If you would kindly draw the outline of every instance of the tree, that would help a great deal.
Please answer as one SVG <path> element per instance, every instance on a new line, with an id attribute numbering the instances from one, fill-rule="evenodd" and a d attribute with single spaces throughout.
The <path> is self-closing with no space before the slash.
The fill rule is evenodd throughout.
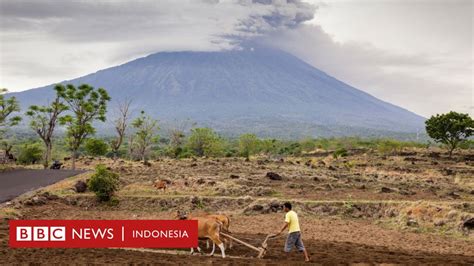
<path id="1" fill-rule="evenodd" d="M 119 102 L 117 110 L 118 112 L 118 117 L 113 121 L 115 130 L 117 134 L 115 138 L 111 140 L 110 144 L 113 155 L 114 162 L 117 159 L 119 151 L 125 137 L 129 119 L 130 114 L 130 110 L 131 100 Z"/>
<path id="2" fill-rule="evenodd" d="M 208 128 L 195 128 L 191 130 L 188 142 L 188 145 L 195 155 L 200 156 L 219 156 L 223 151 L 222 143 L 220 139 L 216 133 L 212 129 Z"/>
<path id="3" fill-rule="evenodd" d="M 426 126 L 426 130 L 429 136 L 437 142 L 445 144 L 448 148 L 450 158 L 452 155 L 452 153 L 460 143 L 464 141 L 474 134 L 474 121 L 468 114 L 464 114 L 451 111 L 450 113 L 444 114 L 433 116 L 425 122 Z"/>
<path id="4" fill-rule="evenodd" d="M 92 156 L 104 156 L 107 152 L 109 147 L 106 142 L 103 141 L 103 140 L 92 138 L 88 139 L 87 138 L 85 145 L 85 149 L 87 153 L 88 154 Z"/>
<path id="5" fill-rule="evenodd" d="M 250 156 L 251 155 L 255 154 L 258 150 L 259 142 L 259 140 L 256 135 L 252 134 L 244 134 L 239 137 L 239 151 L 241 155 L 242 156 L 243 156 L 248 160 Z"/>
<path id="6" fill-rule="evenodd" d="M 83 84 L 77 87 L 71 84 L 64 86 L 62 84 L 54 86 L 58 96 L 63 99 L 64 99 L 73 115 L 68 114 L 60 118 L 61 124 L 67 125 L 67 142 L 72 154 L 72 169 L 75 169 L 75 162 L 78 150 L 86 138 L 90 135 L 95 133 L 95 129 L 92 125 L 93 121 L 97 120 L 105 122 L 106 118 L 107 102 L 111 100 L 106 90 L 102 88 L 95 89 L 91 86 L 87 84 Z"/>
<path id="7" fill-rule="evenodd" d="M 137 153 L 141 160 L 145 163 L 147 162 L 148 156 L 149 151 L 153 144 L 158 141 L 158 137 L 155 132 L 159 129 L 158 122 L 150 117 L 151 116 L 146 115 L 144 111 L 141 111 L 141 115 L 132 122 L 132 125 L 135 129 L 135 133 L 129 145 L 133 146 L 132 150 Z"/>
<path id="8" fill-rule="evenodd" d="M 18 158 L 18 162 L 25 165 L 30 164 L 34 164 L 41 159 L 43 152 L 40 147 L 39 143 L 34 143 L 29 145 L 25 144 L 20 151 Z"/>
<path id="9" fill-rule="evenodd" d="M 190 122 L 190 120 L 186 120 L 180 123 L 176 122 L 174 126 L 171 126 L 168 132 L 169 137 L 170 141 L 169 145 L 170 145 L 172 155 L 177 158 L 183 150 L 183 146 L 185 143 L 185 131 L 189 130 L 191 124 L 192 127 L 195 124 Z"/>
<path id="10" fill-rule="evenodd" d="M 0 88 L 0 126 L 3 131 L 4 127 L 7 127 L 16 125 L 23 119 L 19 116 L 13 116 L 11 115 L 15 112 L 19 112 L 20 111 L 20 107 L 18 102 L 14 96 L 7 98 L 6 99 L 4 93 L 8 93 L 8 90 L 6 88 L 2 88 L 1 90 Z"/>
<path id="11" fill-rule="evenodd" d="M 60 96 L 57 96 L 54 102 L 47 106 L 40 106 L 32 105 L 26 113 L 31 119 L 30 123 L 30 127 L 39 135 L 43 142 L 45 146 L 43 157 L 43 165 L 45 169 L 48 167 L 51 156 L 52 148 L 52 140 L 54 131 L 61 114 L 69 108 L 61 101 Z"/>

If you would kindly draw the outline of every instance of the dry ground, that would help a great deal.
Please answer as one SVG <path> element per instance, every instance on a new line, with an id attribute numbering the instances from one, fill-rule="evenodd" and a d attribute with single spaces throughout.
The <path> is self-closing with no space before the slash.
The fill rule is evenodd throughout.
<path id="1" fill-rule="evenodd" d="M 273 233 L 281 227 L 283 215 L 279 204 L 290 199 L 300 216 L 305 243 L 314 263 L 330 264 L 339 263 L 464 264 L 474 264 L 474 237 L 472 228 L 464 226 L 466 221 L 474 217 L 474 154 L 464 153 L 449 159 L 438 151 L 411 150 L 389 155 L 383 155 L 371 152 L 359 152 L 337 160 L 320 152 L 298 158 L 253 158 L 248 162 L 236 158 L 175 160 L 167 159 L 153 161 L 151 166 L 145 166 L 137 162 L 121 161 L 114 163 L 107 159 L 83 158 L 79 163 L 80 168 L 91 169 L 97 164 L 105 164 L 120 174 L 121 182 L 117 205 L 98 203 L 90 192 L 78 194 L 71 189 L 78 179 L 87 179 L 88 173 L 62 181 L 45 189 L 48 193 L 22 197 L 2 209 L 0 215 L 11 218 L 44 219 L 172 219 L 176 210 L 186 210 L 198 214 L 204 212 L 222 212 L 231 216 L 231 230 L 236 236 L 258 245 L 268 233 Z M 284 238 L 269 240 L 269 254 L 262 260 L 253 259 L 254 252 L 241 246 L 227 251 L 228 255 L 241 257 L 225 260 L 203 256 L 178 255 L 115 249 L 81 249 L 77 250 L 47 249 L 9 249 L 7 245 L 8 229 L 7 222 L 3 221 L 0 228 L 0 256 L 5 257 L 4 263 L 19 263 L 38 262 L 49 263 L 69 261 L 77 263 L 173 263 L 286 264 L 302 261 L 301 255 L 294 252 L 288 257 L 282 250 Z M 167 191 L 156 191 L 151 184 L 156 180 L 165 180 L 169 183 Z M 279 174 L 283 180 L 271 180 L 265 175 L 270 171 Z"/>

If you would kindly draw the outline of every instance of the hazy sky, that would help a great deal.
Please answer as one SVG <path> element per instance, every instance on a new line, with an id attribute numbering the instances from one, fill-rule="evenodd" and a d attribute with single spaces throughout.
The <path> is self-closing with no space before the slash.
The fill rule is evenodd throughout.
<path id="1" fill-rule="evenodd" d="M 207 51 L 225 49 L 238 49 L 241 42 L 254 40 L 278 47 L 295 55 L 333 76 L 375 96 L 425 116 L 435 113 L 453 110 L 474 114 L 473 31 L 473 0 L 308 0 L 173 0 L 127 1 L 123 0 L 95 1 L 74 0 L 70 1 L 50 0 L 0 0 L 0 87 L 6 87 L 15 92 L 74 78 L 155 52 L 164 51 L 191 50 Z"/>

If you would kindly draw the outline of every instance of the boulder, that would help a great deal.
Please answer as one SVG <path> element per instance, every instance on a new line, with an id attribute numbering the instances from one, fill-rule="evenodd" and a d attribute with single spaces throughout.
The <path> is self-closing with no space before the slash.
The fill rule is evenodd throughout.
<path id="1" fill-rule="evenodd" d="M 272 172 L 267 172 L 266 177 L 267 177 L 272 180 L 282 180 L 282 176 L 279 175 L 279 174 Z"/>
<path id="2" fill-rule="evenodd" d="M 231 179 L 236 179 L 240 178 L 240 176 L 232 174 L 230 176 Z"/>
<path id="3" fill-rule="evenodd" d="M 81 180 L 79 180 L 79 182 L 78 180 L 74 186 L 75 191 L 78 193 L 82 193 L 86 191 L 87 190 L 87 186 L 86 182 L 85 182 Z"/>
<path id="4" fill-rule="evenodd" d="M 391 193 L 395 192 L 395 190 L 391 188 L 387 187 L 382 187 L 380 191 L 382 193 Z"/>

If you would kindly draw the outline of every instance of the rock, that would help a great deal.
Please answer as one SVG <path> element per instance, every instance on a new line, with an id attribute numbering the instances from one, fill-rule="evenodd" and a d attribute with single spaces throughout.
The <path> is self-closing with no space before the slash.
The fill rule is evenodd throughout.
<path id="1" fill-rule="evenodd" d="M 457 193 L 453 191 L 450 192 L 445 195 L 454 199 L 459 199 L 461 196 Z"/>
<path id="2" fill-rule="evenodd" d="M 358 189 L 365 190 L 366 188 L 365 184 L 363 184 L 357 187 Z"/>
<path id="3" fill-rule="evenodd" d="M 236 179 L 240 178 L 240 176 L 232 174 L 230 176 L 231 179 Z"/>
<path id="4" fill-rule="evenodd" d="M 47 199 L 45 197 L 41 196 L 34 196 L 25 202 L 25 205 L 34 206 L 43 205 L 47 203 Z"/>
<path id="5" fill-rule="evenodd" d="M 438 219 L 434 221 L 434 225 L 439 227 L 440 226 L 444 226 L 446 224 L 446 220 L 442 219 Z"/>
<path id="6" fill-rule="evenodd" d="M 87 189 L 87 185 L 84 181 L 80 180 L 79 181 L 78 180 L 74 186 L 75 191 L 78 193 L 82 193 L 86 191 Z"/>
<path id="7" fill-rule="evenodd" d="M 380 191 L 382 193 L 391 193 L 395 192 L 395 190 L 391 188 L 386 187 L 382 187 Z"/>
<path id="8" fill-rule="evenodd" d="M 399 194 L 404 195 L 415 195 L 416 193 L 417 192 L 406 190 L 401 190 L 400 189 Z"/>
<path id="9" fill-rule="evenodd" d="M 333 166 L 331 165 L 327 168 L 332 171 L 336 171 L 337 169 Z"/>
<path id="10" fill-rule="evenodd" d="M 418 222 L 413 218 L 408 218 L 406 225 L 409 226 L 413 226 L 411 227 L 418 226 Z"/>
<path id="11" fill-rule="evenodd" d="M 44 192 L 41 196 L 46 198 L 48 200 L 55 200 L 59 199 L 59 196 L 55 195 L 56 194 L 51 194 L 48 192 Z"/>
<path id="12" fill-rule="evenodd" d="M 473 218 L 469 218 L 463 221 L 462 224 L 462 228 L 465 229 L 470 230 L 474 230 L 474 216 Z"/>
<path id="13" fill-rule="evenodd" d="M 196 167 L 197 165 L 197 163 L 193 163 L 189 166 L 192 167 Z"/>
<path id="14" fill-rule="evenodd" d="M 152 165 L 149 161 L 145 161 L 144 163 L 143 161 L 143 165 L 148 166 L 146 167 L 151 167 Z"/>
<path id="15" fill-rule="evenodd" d="M 217 183 L 214 181 L 208 181 L 207 184 L 211 185 L 209 186 L 213 186 Z"/>
<path id="16" fill-rule="evenodd" d="M 446 215 L 446 219 L 447 218 L 451 220 L 455 218 L 457 216 L 458 212 L 456 210 L 452 210 Z"/>
<path id="17" fill-rule="evenodd" d="M 318 182 L 321 180 L 317 177 L 313 177 L 313 181 Z"/>
<path id="18" fill-rule="evenodd" d="M 455 173 L 456 172 L 452 169 L 446 168 L 442 170 L 444 170 L 445 171 L 446 175 L 450 176 L 448 175 L 454 175 Z"/>
<path id="19" fill-rule="evenodd" d="M 205 183 L 205 180 L 201 178 L 200 178 L 195 182 L 200 185 Z"/>
<path id="20" fill-rule="evenodd" d="M 264 208 L 264 206 L 257 204 L 255 206 L 254 204 L 251 208 L 252 211 L 262 211 Z"/>
<path id="21" fill-rule="evenodd" d="M 272 172 L 267 172 L 266 177 L 267 177 L 272 180 L 282 180 L 282 176 L 279 175 L 279 174 Z"/>
<path id="22" fill-rule="evenodd" d="M 194 205 L 197 205 L 201 203 L 201 199 L 199 197 L 195 196 L 194 195 L 191 199 L 191 203 Z"/>
<path id="23" fill-rule="evenodd" d="M 270 203 L 269 202 L 269 207 L 270 211 L 274 212 L 278 212 L 278 211 L 283 209 L 281 204 L 278 202 L 274 201 Z"/>

